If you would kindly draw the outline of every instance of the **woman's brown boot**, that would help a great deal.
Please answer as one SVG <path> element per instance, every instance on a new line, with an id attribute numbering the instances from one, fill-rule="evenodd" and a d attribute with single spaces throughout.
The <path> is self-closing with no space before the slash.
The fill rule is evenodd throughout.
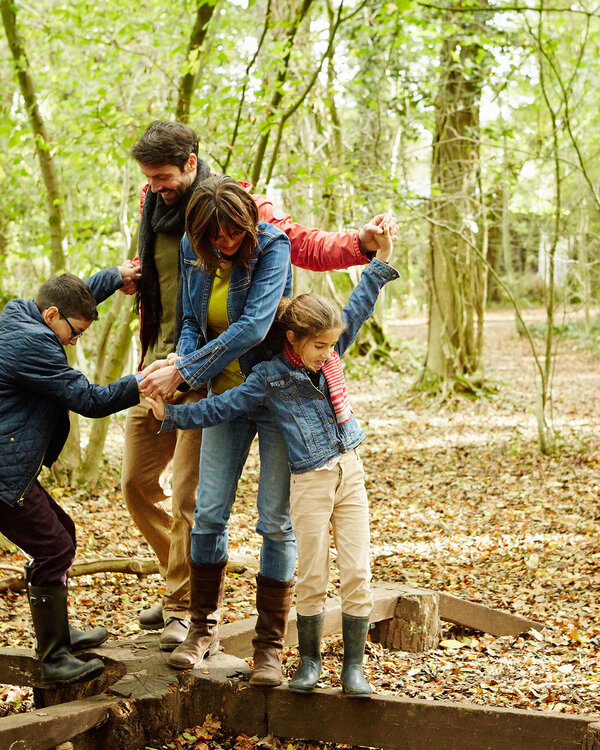
<path id="1" fill-rule="evenodd" d="M 253 660 L 254 664 L 250 680 L 250 684 L 262 686 L 277 686 L 283 681 L 281 669 L 283 642 L 287 629 L 288 617 L 290 609 L 294 587 L 294 580 L 282 581 L 266 577 L 258 573 L 257 580 L 257 604 L 258 618 L 255 628 L 256 634 L 253 640 L 254 652 Z"/>
<path id="2" fill-rule="evenodd" d="M 221 562 L 212 564 L 200 564 L 190 563 L 190 601 L 191 623 L 187 637 L 169 656 L 168 662 L 171 666 L 181 669 L 192 669 L 200 665 L 205 656 L 212 655 L 218 651 L 219 645 L 218 625 L 224 589 L 227 559 Z"/>

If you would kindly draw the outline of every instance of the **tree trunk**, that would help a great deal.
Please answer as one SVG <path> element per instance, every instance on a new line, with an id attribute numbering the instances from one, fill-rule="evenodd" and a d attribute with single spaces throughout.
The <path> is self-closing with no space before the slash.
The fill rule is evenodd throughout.
<path id="1" fill-rule="evenodd" d="M 178 121 L 185 123 L 189 122 L 190 109 L 192 96 L 197 84 L 197 75 L 199 67 L 199 56 L 206 34 L 208 25 L 212 17 L 217 4 L 217 0 L 197 0 L 196 19 L 190 37 L 184 69 L 178 92 L 178 100 L 176 112 L 176 117 Z"/>
<path id="2" fill-rule="evenodd" d="M 436 125 L 433 145 L 430 214 L 429 338 L 425 372 L 438 380 L 460 382 L 481 381 L 481 336 L 478 330 L 483 324 L 486 265 L 477 247 L 476 234 L 480 211 L 480 204 L 477 196 L 479 155 L 479 109 L 481 86 L 481 48 L 476 45 L 464 45 L 464 39 L 470 36 L 468 22 L 462 34 L 446 39 L 442 46 L 440 67 L 442 72 L 436 103 Z"/>
<path id="3" fill-rule="evenodd" d="M 118 316 L 116 336 L 111 337 L 111 345 L 106 354 L 104 367 L 102 372 L 98 374 L 97 382 L 104 384 L 117 380 L 122 374 L 125 362 L 130 351 L 132 338 L 131 325 L 136 317 L 132 310 L 130 298 L 125 298 L 119 294 L 113 305 L 120 305 L 120 311 Z M 77 471 L 76 478 L 79 482 L 87 482 L 89 486 L 93 487 L 97 485 L 101 465 L 102 453 L 111 417 L 93 420 L 88 442 L 83 459 Z"/>
<path id="4" fill-rule="evenodd" d="M 0 0 L 0 10 L 7 40 L 13 60 L 19 85 L 25 104 L 35 141 L 35 146 L 46 191 L 49 221 L 49 229 L 51 244 L 51 274 L 54 275 L 66 268 L 66 261 L 63 246 L 63 229 L 61 208 L 62 198 L 59 188 L 59 182 L 51 152 L 50 142 L 39 107 L 30 67 L 23 41 L 18 30 L 15 3 L 11 0 Z"/>
<path id="5" fill-rule="evenodd" d="M 261 130 L 261 135 L 258 142 L 250 180 L 254 186 L 258 184 L 267 147 L 276 114 L 283 98 L 283 87 L 288 75 L 290 60 L 295 38 L 301 23 L 311 7 L 312 0 L 302 0 L 295 15 L 289 23 L 286 35 L 286 40 L 282 62 L 277 74 L 274 91 L 267 109 L 268 114 L 267 119 Z"/>

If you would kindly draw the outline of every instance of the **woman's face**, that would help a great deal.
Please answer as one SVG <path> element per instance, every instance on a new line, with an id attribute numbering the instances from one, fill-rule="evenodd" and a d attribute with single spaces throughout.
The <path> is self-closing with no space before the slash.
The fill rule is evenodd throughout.
<path id="1" fill-rule="evenodd" d="M 221 227 L 217 235 L 210 240 L 213 245 L 221 254 L 225 258 L 230 258 L 234 256 L 245 238 L 246 231 Z"/>

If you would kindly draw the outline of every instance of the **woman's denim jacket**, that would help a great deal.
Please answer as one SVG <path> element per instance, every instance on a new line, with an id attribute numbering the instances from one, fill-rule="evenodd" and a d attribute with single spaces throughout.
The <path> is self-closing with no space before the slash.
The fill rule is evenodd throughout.
<path id="1" fill-rule="evenodd" d="M 227 297 L 228 328 L 215 339 L 209 341 L 207 326 L 208 307 L 214 279 L 196 267 L 197 259 L 185 234 L 180 245 L 181 274 L 183 281 L 183 325 L 177 348 L 179 359 L 176 366 L 184 380 L 195 390 L 207 382 L 238 358 L 243 375 L 248 375 L 255 364 L 272 355 L 262 343 L 273 322 L 277 308 L 282 296 L 291 294 L 290 242 L 284 233 L 268 223 L 260 222 L 258 226 L 258 245 L 248 261 L 249 268 L 232 268 Z"/>
<path id="2" fill-rule="evenodd" d="M 318 468 L 337 455 L 355 448 L 365 436 L 354 416 L 342 425 L 337 423 L 324 376 L 320 374 L 319 388 L 315 387 L 306 372 L 291 365 L 282 353 L 271 360 L 257 364 L 244 383 L 238 387 L 199 402 L 176 406 L 167 404 L 161 431 L 208 427 L 247 413 L 263 403 L 273 414 L 285 438 L 292 473 L 302 473 Z M 397 270 L 375 258 L 367 267 L 341 314 L 346 327 L 335 347 L 341 357 L 355 339 L 363 323 L 372 315 L 380 289 L 388 282 L 398 277 Z"/>

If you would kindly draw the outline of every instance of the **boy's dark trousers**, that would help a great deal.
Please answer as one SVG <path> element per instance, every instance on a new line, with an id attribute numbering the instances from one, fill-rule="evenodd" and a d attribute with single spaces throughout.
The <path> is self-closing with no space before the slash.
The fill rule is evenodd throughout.
<path id="1" fill-rule="evenodd" d="M 1 503 L 0 512 L 0 532 L 34 559 L 30 583 L 35 586 L 54 586 L 64 584 L 75 556 L 76 544 L 75 525 L 70 517 L 51 497 L 36 480 L 21 502 L 11 506 Z"/>
<path id="2" fill-rule="evenodd" d="M 25 565 L 28 598 L 36 637 L 36 651 L 41 663 L 41 685 L 65 685 L 82 680 L 90 679 L 103 671 L 104 665 L 101 660 L 80 661 L 69 652 L 78 648 L 94 647 L 104 642 L 109 635 L 103 627 L 86 633 L 71 628 L 68 621 L 66 577 L 75 556 L 76 541 L 74 523 L 68 515 L 50 496 L 36 480 L 21 502 L 0 511 L 0 531 L 33 558 L 33 562 Z"/>

